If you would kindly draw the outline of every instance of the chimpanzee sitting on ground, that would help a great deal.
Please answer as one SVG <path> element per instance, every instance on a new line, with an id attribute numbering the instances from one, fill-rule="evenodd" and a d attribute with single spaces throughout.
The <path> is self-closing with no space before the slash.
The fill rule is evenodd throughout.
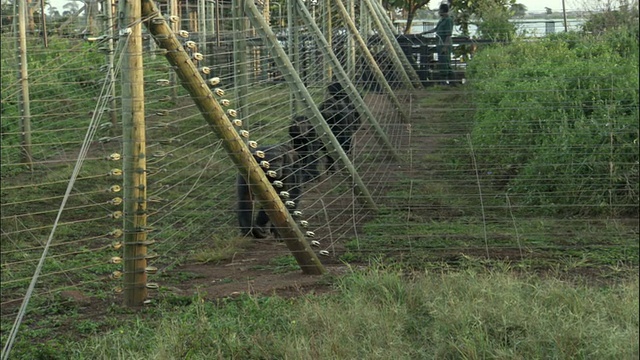
<path id="1" fill-rule="evenodd" d="M 346 154 L 350 153 L 352 143 L 352 139 L 354 134 L 360 126 L 360 115 L 353 104 L 350 101 L 347 94 L 339 82 L 333 82 L 328 87 L 328 91 L 329 97 L 322 102 L 319 109 L 323 117 L 328 124 L 336 138 Z M 327 153 L 326 157 L 328 170 L 333 170 L 335 161 L 331 155 Z"/>
<path id="2" fill-rule="evenodd" d="M 289 130 L 292 141 L 277 145 L 258 147 L 254 153 L 254 157 L 258 163 L 262 161 L 267 161 L 270 169 L 263 168 L 270 182 L 278 194 L 284 191 L 288 193 L 289 198 L 282 201 L 291 201 L 295 204 L 290 209 L 295 209 L 300 199 L 302 191 L 302 185 L 311 178 L 313 170 L 310 165 L 310 161 L 316 157 L 309 157 L 319 151 L 319 143 L 314 129 L 306 118 L 298 116 L 294 118 Z M 238 205 L 238 217 L 240 230 L 242 236 L 250 235 L 256 238 L 265 238 L 269 235 L 266 228 L 270 220 L 266 212 L 262 209 L 257 207 L 250 187 L 242 176 L 238 174 L 237 181 Z M 278 237 L 278 231 L 272 224 L 270 231 L 274 236 Z M 257 155 L 260 151 L 265 155 L 261 158 Z"/>

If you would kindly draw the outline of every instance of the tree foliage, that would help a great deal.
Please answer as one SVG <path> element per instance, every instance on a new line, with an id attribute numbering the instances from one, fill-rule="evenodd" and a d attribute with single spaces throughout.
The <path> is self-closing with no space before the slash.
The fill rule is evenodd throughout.
<path id="1" fill-rule="evenodd" d="M 529 9 L 524 4 L 516 3 L 512 5 L 511 4 L 510 10 L 514 17 L 524 17 Z"/>
<path id="2" fill-rule="evenodd" d="M 485 2 L 478 7 L 478 11 L 482 17 L 476 24 L 478 33 L 483 39 L 490 39 L 498 41 L 504 41 L 513 39 L 516 32 L 516 25 L 508 20 L 514 15 L 511 9 L 514 6 L 509 7 L 493 2 Z"/>
<path id="3" fill-rule="evenodd" d="M 593 215 L 610 214 L 637 215 L 639 170 L 638 165 L 638 120 L 639 112 L 638 37 L 623 28 L 598 35 L 573 33 L 561 33 L 533 42 L 515 41 L 503 46 L 494 46 L 477 53 L 468 66 L 467 77 L 474 88 L 474 101 L 477 109 L 472 137 L 478 161 L 484 173 L 491 177 L 522 204 L 540 206 L 551 212 L 576 212 Z"/>
<path id="4" fill-rule="evenodd" d="M 507 23 L 512 14 L 510 10 L 516 4 L 516 0 L 457 0 L 453 5 L 454 17 L 454 21 L 464 36 L 470 36 L 469 25 L 474 24 L 480 28 L 480 24 L 484 21 L 490 22 L 484 26 L 485 35 L 505 34 L 509 27 L 503 22 Z"/>
<path id="5" fill-rule="evenodd" d="M 623 3 L 618 9 L 613 9 L 608 7 L 601 10 L 590 15 L 582 28 L 586 32 L 596 34 L 600 34 L 608 30 L 619 29 L 627 29 L 638 36 L 639 20 L 639 16 L 638 1 L 631 4 L 627 2 Z"/>
<path id="6" fill-rule="evenodd" d="M 412 23 L 418 10 L 426 6 L 430 3 L 430 0 L 387 0 L 382 3 L 385 9 L 393 11 L 395 9 L 402 9 L 407 16 L 406 21 L 405 29 L 403 31 L 404 34 L 409 34 L 410 32 Z"/>

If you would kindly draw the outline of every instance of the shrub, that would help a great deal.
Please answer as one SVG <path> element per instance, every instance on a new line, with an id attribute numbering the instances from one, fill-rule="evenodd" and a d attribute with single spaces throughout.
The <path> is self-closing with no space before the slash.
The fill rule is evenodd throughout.
<path id="1" fill-rule="evenodd" d="M 638 196 L 638 40 L 626 30 L 618 30 L 599 35 L 564 34 L 543 39 L 537 42 L 520 42 L 489 48 L 478 54 L 469 65 L 468 76 L 473 87 L 477 111 L 475 124 L 471 136 L 481 170 L 507 181 L 499 184 L 525 204 L 539 205 L 553 213 L 561 211 L 595 214 L 625 214 L 637 212 Z"/>

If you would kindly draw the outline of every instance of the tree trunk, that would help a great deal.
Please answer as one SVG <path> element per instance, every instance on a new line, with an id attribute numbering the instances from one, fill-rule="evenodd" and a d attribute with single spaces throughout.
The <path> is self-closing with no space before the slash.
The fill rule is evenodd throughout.
<path id="1" fill-rule="evenodd" d="M 35 20 L 35 7 L 37 3 L 37 0 L 26 0 L 27 10 L 27 17 L 28 29 L 29 33 L 34 34 L 35 32 L 36 27 Z"/>
<path id="2" fill-rule="evenodd" d="M 411 26 L 415 15 L 415 11 L 409 11 L 407 15 L 407 19 L 404 31 L 402 32 L 405 34 L 410 34 L 411 32 Z"/>

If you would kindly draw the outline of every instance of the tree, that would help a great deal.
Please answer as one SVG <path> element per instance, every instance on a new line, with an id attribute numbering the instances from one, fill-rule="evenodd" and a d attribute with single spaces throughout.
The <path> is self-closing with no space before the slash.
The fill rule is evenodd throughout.
<path id="1" fill-rule="evenodd" d="M 511 5 L 510 10 L 514 17 L 524 17 L 529 9 L 523 4 L 517 3 Z"/>
<path id="2" fill-rule="evenodd" d="M 489 2 L 486 2 L 479 7 L 478 10 L 481 15 L 481 20 L 476 24 L 477 26 L 478 32 L 482 38 L 500 41 L 512 39 L 515 35 L 516 31 L 516 25 L 509 21 L 512 14 L 511 9 L 503 5 Z"/>
<path id="3" fill-rule="evenodd" d="M 14 12 L 14 6 L 12 2 L 7 2 L 3 1 L 1 4 L 1 22 L 2 32 L 8 31 L 7 30 L 13 22 Z"/>
<path id="4" fill-rule="evenodd" d="M 98 5 L 98 1 L 94 0 L 85 0 L 86 29 L 82 32 L 90 35 L 98 33 L 98 29 L 96 21 L 96 17 L 99 11 Z"/>
<path id="5" fill-rule="evenodd" d="M 60 17 L 61 15 L 57 8 L 53 6 L 50 5 L 48 11 L 48 13 L 49 17 L 50 17 L 55 20 L 55 19 Z"/>
<path id="6" fill-rule="evenodd" d="M 411 26 L 416 13 L 420 9 L 428 5 L 431 0 L 383 0 L 383 5 L 388 11 L 392 11 L 395 9 L 401 9 L 405 12 L 406 16 L 406 23 L 405 28 L 403 31 L 404 34 L 409 34 L 411 31 Z"/>
<path id="7" fill-rule="evenodd" d="M 35 33 L 36 28 L 36 24 L 41 22 L 39 17 L 42 15 L 42 10 L 40 0 L 25 0 L 27 16 L 27 30 L 31 33 Z M 50 2 L 46 0 L 43 5 L 47 6 Z"/>
<path id="8" fill-rule="evenodd" d="M 35 19 L 36 13 L 36 11 L 39 5 L 39 1 L 37 0 L 26 0 L 27 22 L 27 30 L 31 33 L 35 33 L 36 25 Z"/>
<path id="9" fill-rule="evenodd" d="M 610 2 L 596 11 L 592 11 L 587 20 L 583 26 L 583 31 L 598 34 L 617 28 L 625 28 L 629 30 L 638 37 L 639 29 L 639 13 L 638 0 L 636 0 L 631 3 L 625 0 L 619 4 L 619 6 L 616 10 Z"/>
<path id="10" fill-rule="evenodd" d="M 458 0 L 453 4 L 454 18 L 454 23 L 459 26 L 460 30 L 464 36 L 470 36 L 469 25 L 474 24 L 480 28 L 483 21 L 490 20 L 493 27 L 499 25 L 505 28 L 500 31 L 504 31 L 508 29 L 507 24 L 503 24 L 504 21 L 508 22 L 510 15 L 509 9 L 516 3 L 515 0 Z M 485 25 L 485 33 L 490 28 Z"/>
<path id="11" fill-rule="evenodd" d="M 76 2 L 71 1 L 73 2 L 69 2 L 63 5 L 63 8 L 64 10 L 62 15 L 65 16 L 70 16 L 74 15 L 79 11 L 79 7 L 76 3 Z"/>

